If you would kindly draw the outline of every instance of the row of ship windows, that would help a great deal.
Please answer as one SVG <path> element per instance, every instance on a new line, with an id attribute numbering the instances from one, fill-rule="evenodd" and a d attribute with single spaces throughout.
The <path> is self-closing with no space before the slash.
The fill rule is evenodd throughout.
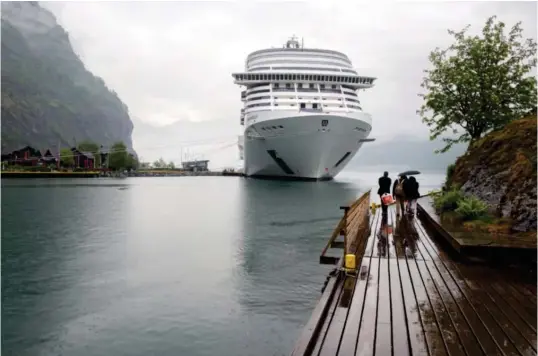
<path id="1" fill-rule="evenodd" d="M 249 98 L 249 102 L 267 99 L 271 99 L 271 96 L 261 96 L 250 99 Z M 335 100 L 342 101 L 342 98 L 330 97 L 324 98 L 326 97 L 322 97 L 321 100 Z M 345 101 L 349 102 L 353 102 L 360 103 L 359 100 L 358 100 L 351 98 L 345 97 Z M 282 97 L 274 96 L 274 99 L 295 99 L 295 97 Z M 314 98 L 304 98 L 305 99 L 318 100 L 321 98 L 317 97 L 312 97 Z M 299 101 L 303 99 L 302 97 L 298 97 Z M 249 107 L 250 104 L 246 106 Z"/>
<path id="2" fill-rule="evenodd" d="M 267 82 L 265 83 L 259 83 L 248 85 L 247 93 L 251 93 L 255 88 L 263 87 L 264 88 L 268 88 L 270 84 L 271 83 Z M 342 84 L 333 84 L 329 87 L 337 89 L 341 88 L 345 90 L 349 90 L 355 92 L 356 88 L 353 87 L 348 85 Z M 318 85 L 325 85 L 326 84 L 311 83 L 307 86 L 311 87 L 314 86 L 314 88 Z M 275 89 L 276 88 L 280 88 L 283 83 L 273 83 Z M 307 83 L 297 83 L 301 88 L 307 85 Z M 288 83 L 291 88 L 295 84 L 293 83 Z"/>
<path id="3" fill-rule="evenodd" d="M 357 72 L 353 70 L 345 69 L 324 68 L 318 67 L 273 67 L 275 68 L 269 67 L 259 67 L 249 70 L 252 72 L 268 70 L 272 69 L 276 71 L 281 70 L 308 70 L 321 71 L 342 72 L 357 74 Z"/>
<path id="4" fill-rule="evenodd" d="M 291 65 L 328 65 L 351 68 L 351 65 L 345 62 L 339 62 L 328 60 L 312 60 L 304 58 L 290 59 L 292 58 L 280 58 L 276 59 L 261 59 L 249 62 L 249 67 L 257 65 L 261 65 L 270 66 L 274 64 L 277 64 L 281 63 Z"/>
<path id="5" fill-rule="evenodd" d="M 294 91 L 294 85 L 290 83 L 286 83 L 284 87 L 281 87 L 279 83 L 275 83 L 272 87 L 274 91 Z M 339 86 L 335 85 L 331 85 L 330 88 L 324 84 L 319 84 L 320 91 L 336 93 L 341 93 Z M 309 91 L 317 91 L 317 84 L 312 83 L 307 86 L 302 83 L 297 83 L 297 89 Z M 250 95 L 260 93 L 265 93 L 271 91 L 268 89 L 259 89 L 257 90 L 253 90 L 247 91 L 246 95 Z M 351 88 L 351 92 L 343 92 L 350 94 L 348 95 L 356 96 L 355 92 Z"/>
<path id="6" fill-rule="evenodd" d="M 274 74 L 270 73 L 268 74 L 238 74 L 236 78 L 240 81 L 267 80 L 294 80 L 317 81 L 323 81 L 342 82 L 360 84 L 373 84 L 373 78 L 353 77 L 343 76 L 323 75 L 301 74 Z"/>
<path id="7" fill-rule="evenodd" d="M 321 59 L 326 58 L 330 58 L 339 60 L 344 62 L 350 64 L 349 60 L 340 56 L 334 54 L 326 53 L 321 53 L 315 52 L 314 55 L 312 51 L 305 50 L 307 51 L 302 50 L 299 52 L 293 52 L 286 50 L 285 52 L 279 51 L 276 53 L 266 53 L 254 55 L 248 57 L 249 66 L 252 61 L 254 61 L 258 59 L 262 59 L 276 57 L 300 57 L 304 58 L 306 54 L 307 55 L 311 56 L 313 55 Z"/>
<path id="8" fill-rule="evenodd" d="M 247 108 L 260 107 L 267 107 L 271 105 L 271 103 L 258 103 L 254 104 L 250 104 L 246 106 Z M 360 106 L 359 105 L 347 104 L 346 106 L 349 108 L 353 108 L 355 109 L 362 110 Z M 313 102 L 312 106 L 313 109 L 317 109 L 322 106 L 320 105 L 322 104 L 314 103 Z M 294 103 L 288 103 L 290 104 L 285 103 L 287 104 L 282 104 L 282 106 L 289 106 L 294 107 L 297 105 Z M 305 109 L 306 107 L 306 103 L 300 103 L 300 105 L 299 105 L 301 109 Z M 324 107 L 336 107 L 336 105 L 325 104 L 321 105 Z M 344 108 L 344 105 L 340 105 L 337 107 Z M 279 104 L 275 102 L 274 106 L 279 106 Z"/>

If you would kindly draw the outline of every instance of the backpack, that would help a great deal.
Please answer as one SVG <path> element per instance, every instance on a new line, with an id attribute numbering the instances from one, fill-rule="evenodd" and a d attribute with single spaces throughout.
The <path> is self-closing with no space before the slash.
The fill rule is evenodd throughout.
<path id="1" fill-rule="evenodd" d="M 398 196 L 402 196 L 404 195 L 403 184 L 404 180 L 399 180 L 396 186 L 395 191 L 395 195 Z"/>

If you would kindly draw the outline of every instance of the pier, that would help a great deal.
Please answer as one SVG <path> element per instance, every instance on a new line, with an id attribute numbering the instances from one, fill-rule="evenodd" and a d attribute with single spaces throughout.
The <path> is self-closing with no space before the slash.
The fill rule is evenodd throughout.
<path id="1" fill-rule="evenodd" d="M 475 262 L 466 258 L 447 242 L 441 227 L 425 206 L 428 198 L 419 199 L 418 215 L 414 218 L 405 216 L 397 219 L 394 207 L 390 207 L 386 217 L 382 217 L 381 209 L 364 213 L 364 202 L 369 196 L 368 192 L 355 203 L 343 208 L 344 216 L 321 253 L 320 262 L 334 264 L 334 269 L 330 272 L 323 292 L 310 318 L 299 337 L 292 352 L 292 356 L 315 355 L 395 355 L 400 356 L 423 355 L 537 355 L 536 308 L 536 270 L 487 261 Z M 345 255 L 355 253 L 356 268 L 349 268 Z M 336 257 L 325 256 L 328 251 L 339 251 Z M 344 243 L 337 241 L 339 235 L 345 239 Z"/>

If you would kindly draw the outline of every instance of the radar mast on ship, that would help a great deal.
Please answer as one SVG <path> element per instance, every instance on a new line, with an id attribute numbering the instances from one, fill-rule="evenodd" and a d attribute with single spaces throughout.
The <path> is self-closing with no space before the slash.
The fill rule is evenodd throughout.
<path id="1" fill-rule="evenodd" d="M 293 35 L 286 43 L 284 47 L 284 48 L 293 49 L 302 49 L 303 47 L 302 40 L 301 43 L 300 43 L 295 35 Z"/>

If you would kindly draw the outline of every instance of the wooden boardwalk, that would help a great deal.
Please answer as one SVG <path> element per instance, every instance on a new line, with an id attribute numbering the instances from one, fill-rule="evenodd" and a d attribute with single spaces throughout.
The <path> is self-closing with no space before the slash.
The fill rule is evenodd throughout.
<path id="1" fill-rule="evenodd" d="M 437 243 L 418 218 L 396 218 L 394 209 L 390 207 L 387 218 L 382 218 L 380 209 L 370 216 L 371 231 L 364 237 L 364 254 L 358 254 L 357 264 L 359 271 L 357 277 L 336 273 L 331 277 L 314 313 L 293 350 L 292 355 L 402 355 L 466 355 L 471 356 L 488 355 L 537 355 L 536 312 L 536 275 L 530 280 L 525 272 L 493 269 L 484 265 L 469 265 L 451 258 Z"/>

